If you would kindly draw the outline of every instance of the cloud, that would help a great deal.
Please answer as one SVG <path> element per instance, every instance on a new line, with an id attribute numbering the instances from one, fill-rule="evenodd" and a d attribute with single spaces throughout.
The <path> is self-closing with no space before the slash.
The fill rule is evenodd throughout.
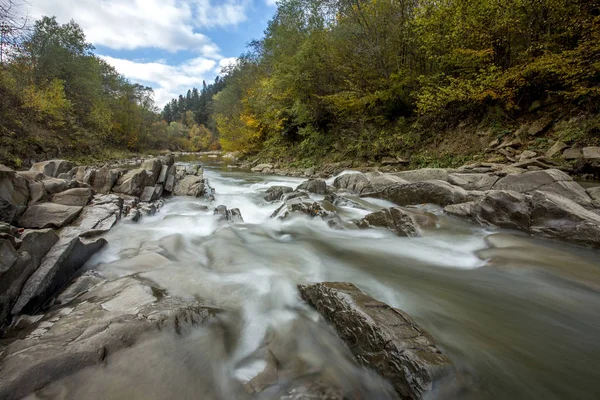
<path id="1" fill-rule="evenodd" d="M 269 6 L 276 6 L 276 4 L 278 0 L 265 0 L 265 3 Z"/>
<path id="2" fill-rule="evenodd" d="M 218 48 L 209 37 L 199 32 L 201 30 L 216 27 L 236 26 L 247 19 L 247 12 L 251 0 L 78 0 L 29 0 L 32 6 L 32 15 L 37 18 L 43 15 L 56 16 L 59 22 L 65 23 L 73 19 L 83 28 L 89 41 L 96 45 L 100 45 L 119 50 L 131 50 L 141 48 L 155 48 L 175 52 L 182 50 L 192 51 L 207 57 L 218 57 Z"/>
<path id="3" fill-rule="evenodd" d="M 193 87 L 202 87 L 202 81 L 206 80 L 208 84 L 220 70 L 221 66 L 231 64 L 236 59 L 225 58 L 218 61 L 201 57 L 190 59 L 179 65 L 169 65 L 163 62 L 140 62 L 100 55 L 98 56 L 114 67 L 122 74 L 133 81 L 140 82 L 154 87 L 156 105 L 160 107 L 164 106 L 170 100 L 177 97 Z"/>

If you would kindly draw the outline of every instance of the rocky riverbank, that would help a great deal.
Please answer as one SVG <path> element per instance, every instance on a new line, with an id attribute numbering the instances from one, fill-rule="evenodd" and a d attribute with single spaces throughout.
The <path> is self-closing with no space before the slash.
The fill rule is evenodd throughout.
<path id="1" fill-rule="evenodd" d="M 0 398 L 19 398 L 39 390 L 51 390 L 52 384 L 88 366 L 104 363 L 107 358 L 141 340 L 147 333 L 165 329 L 182 336 L 194 325 L 210 323 L 213 315 L 232 311 L 218 309 L 197 299 L 193 301 L 174 296 L 135 269 L 141 264 L 158 268 L 177 258 L 177 245 L 165 240 L 159 252 L 149 251 L 121 264 L 132 273 L 114 277 L 109 271 L 77 273 L 90 257 L 107 243 L 103 235 L 118 223 L 132 223 L 157 211 L 164 196 L 191 196 L 211 199 L 213 192 L 199 165 L 176 166 L 172 155 L 141 160 L 125 168 L 114 165 L 74 167 L 61 159 L 35 164 L 30 171 L 14 171 L 3 166 L 0 170 L 0 201 L 1 233 L 0 308 L 5 334 L 1 341 Z M 271 218 L 288 219 L 298 214 L 325 220 L 332 229 L 389 229 L 401 236 L 416 237 L 425 229 L 435 228 L 444 214 L 494 228 L 508 229 L 600 249 L 600 188 L 585 189 L 560 169 L 485 163 L 454 169 L 426 169 L 386 173 L 379 171 L 346 173 L 331 179 L 310 178 L 296 187 L 272 186 L 264 194 L 264 201 L 279 203 Z M 350 349 L 357 363 L 371 369 L 391 383 L 390 389 L 377 393 L 385 398 L 420 399 L 437 390 L 445 392 L 461 387 L 451 361 L 436 345 L 434 340 L 405 313 L 371 298 L 349 283 L 323 283 L 299 287 L 299 294 L 327 320 Z M 296 382 L 274 398 L 344 398 L 354 391 L 374 395 L 369 387 L 340 387 L 338 383 L 320 379 L 307 382 L 290 377 L 292 367 L 274 341 L 261 348 L 271 354 L 265 369 L 248 382 L 242 393 L 259 394 L 284 384 L 278 377 L 286 376 L 285 382 Z M 362 202 L 366 199 L 383 199 L 397 205 L 369 213 L 365 217 L 348 222 L 338 216 L 343 207 L 364 208 Z M 242 210 L 219 205 L 213 213 L 228 223 L 243 223 Z M 286 172 L 257 166 L 254 171 L 266 173 Z M 302 172 L 309 177 L 326 173 L 313 171 Z"/>

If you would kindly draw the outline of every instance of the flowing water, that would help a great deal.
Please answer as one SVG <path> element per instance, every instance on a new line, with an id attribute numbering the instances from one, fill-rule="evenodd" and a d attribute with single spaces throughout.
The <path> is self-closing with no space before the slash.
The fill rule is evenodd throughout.
<path id="1" fill-rule="evenodd" d="M 436 339 L 437 343 L 454 362 L 464 385 L 471 387 L 467 395 L 433 394 L 431 398 L 520 399 L 597 399 L 600 395 L 600 252 L 483 228 L 445 217 L 435 207 L 427 210 L 439 214 L 438 226 L 418 238 L 403 238 L 384 230 L 331 229 L 324 221 L 299 217 L 285 222 L 269 218 L 280 203 L 267 203 L 263 200 L 264 190 L 273 185 L 297 186 L 303 179 L 259 175 L 225 168 L 221 163 L 206 164 L 205 175 L 215 190 L 215 203 L 193 198 L 174 198 L 168 201 L 158 214 L 135 224 L 122 223 L 107 234 L 109 245 L 87 265 L 113 277 L 136 273 L 159 284 L 169 295 L 198 300 L 215 307 L 230 310 L 217 326 L 199 327 L 184 337 L 162 334 L 117 355 L 106 366 L 89 369 L 70 379 L 61 390 L 65 398 L 142 398 L 245 398 L 241 385 L 265 368 L 264 346 L 279 347 L 288 371 L 296 371 L 294 377 L 320 374 L 360 394 L 355 398 L 385 398 L 388 385 L 350 363 L 347 350 L 300 300 L 295 286 L 299 283 L 330 281 L 352 282 L 376 298 L 407 312 Z M 170 263 L 154 268 L 135 264 L 137 254 L 167 248 L 172 255 Z M 344 220 L 355 219 L 392 204 L 366 198 L 361 209 L 347 207 L 338 210 Z M 218 204 L 240 209 L 245 223 L 231 224 L 218 221 L 211 211 Z M 268 391 L 256 397 L 270 398 Z"/>

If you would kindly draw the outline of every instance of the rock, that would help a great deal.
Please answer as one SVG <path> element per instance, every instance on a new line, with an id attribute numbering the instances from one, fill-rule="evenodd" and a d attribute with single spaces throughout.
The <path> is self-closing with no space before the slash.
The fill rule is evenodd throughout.
<path id="1" fill-rule="evenodd" d="M 30 171 L 40 172 L 49 177 L 58 177 L 59 174 L 69 172 L 72 168 L 71 164 L 67 161 L 63 160 L 50 160 L 47 161 L 36 163 L 30 168 Z"/>
<path id="2" fill-rule="evenodd" d="M 573 181 L 571 177 L 564 172 L 554 169 L 527 172 L 519 175 L 509 175 L 499 180 L 493 187 L 494 190 L 510 190 L 522 193 L 531 193 L 537 190 L 555 194 L 569 198 L 581 205 L 587 208 L 591 208 L 591 199 L 580 185 Z"/>
<path id="3" fill-rule="evenodd" d="M 7 318 L 13 305 L 21 292 L 23 286 L 26 281 L 39 266 L 43 258 L 52 247 L 58 240 L 58 237 L 52 229 L 37 231 L 26 230 L 21 237 L 23 241 L 19 253 L 18 258 L 12 267 L 8 270 L 0 273 L 0 324 Z M 0 260 L 5 258 L 3 256 Z"/>
<path id="4" fill-rule="evenodd" d="M 568 148 L 568 145 L 561 141 L 556 141 L 552 146 L 545 154 L 546 157 L 551 159 L 557 156 L 561 153 L 566 149 Z"/>
<path id="5" fill-rule="evenodd" d="M 368 215 L 356 224 L 361 228 L 378 227 L 386 228 L 397 233 L 400 236 L 404 236 L 413 237 L 420 236 L 420 227 L 434 228 L 436 224 L 436 219 L 434 215 L 416 210 L 411 210 L 395 207 L 386 209 Z"/>
<path id="6" fill-rule="evenodd" d="M 326 182 L 322 179 L 309 179 L 308 181 L 304 182 L 297 187 L 296 190 L 305 190 L 310 193 L 318 194 L 323 195 L 327 194 L 327 186 Z"/>
<path id="7" fill-rule="evenodd" d="M 269 187 L 265 193 L 264 199 L 269 202 L 274 201 L 281 200 L 284 195 L 293 191 L 293 188 L 285 186 L 271 186 L 273 187 Z"/>
<path id="8" fill-rule="evenodd" d="M 425 397 L 444 379 L 454 377 L 456 373 L 451 361 L 438 349 L 430 335 L 420 327 L 406 314 L 372 298 L 350 283 L 320 283 L 313 285 L 299 287 L 302 298 L 315 308 L 333 327 L 343 341 L 345 341 L 359 363 L 374 370 L 389 381 L 402 399 L 420 399 Z"/>
<path id="9" fill-rule="evenodd" d="M 283 220 L 287 219 L 294 215 L 305 215 L 311 217 L 311 218 L 318 217 L 326 221 L 331 225 L 336 225 L 341 224 L 341 220 L 334 210 L 334 206 L 326 201 L 320 202 L 314 201 L 307 197 L 298 197 L 287 200 L 285 200 L 283 205 L 272 213 L 271 218 L 275 218 Z"/>
<path id="10" fill-rule="evenodd" d="M 47 228 L 60 228 L 70 223 L 75 220 L 82 210 L 82 207 L 78 206 L 69 206 L 52 203 L 42 203 L 30 206 L 21 217 L 18 222 L 19 226 L 26 228 L 42 229 Z"/>
<path id="11" fill-rule="evenodd" d="M 506 138 L 498 147 L 498 149 L 503 149 L 516 148 L 522 145 L 522 143 L 520 139 L 514 139 Z"/>
<path id="12" fill-rule="evenodd" d="M 399 177 L 409 182 L 418 182 L 434 180 L 448 181 L 449 172 L 445 169 L 437 168 L 424 168 L 422 169 L 392 173 L 392 175 Z"/>
<path id="13" fill-rule="evenodd" d="M 494 190 L 488 192 L 478 200 L 472 202 L 448 206 L 444 209 L 448 214 L 472 220 L 482 225 L 489 225 L 507 229 L 515 229 L 529 232 L 531 221 L 529 205 L 527 197 L 520 193 L 512 191 L 502 191 Z"/>
<path id="14" fill-rule="evenodd" d="M 193 175 L 189 175 L 176 182 L 174 187 L 173 194 L 177 196 L 188 196 L 199 197 L 205 194 L 205 187 L 203 178 Z"/>
<path id="15" fill-rule="evenodd" d="M 17 171 L 16 174 L 21 177 L 25 179 L 31 183 L 32 181 L 37 182 L 41 181 L 47 178 L 47 176 L 40 172 L 34 171 Z M 0 170 L 1 170 L 3 166 L 0 166 Z"/>
<path id="16" fill-rule="evenodd" d="M 59 193 L 78 186 L 76 181 L 67 180 L 55 178 L 49 178 L 42 181 L 43 186 L 45 191 L 49 194 L 54 194 Z"/>
<path id="17" fill-rule="evenodd" d="M 534 158 L 535 156 L 536 158 L 537 153 L 533 151 L 525 150 L 527 151 L 523 151 L 519 157 L 519 160 L 522 161 Z"/>
<path id="18" fill-rule="evenodd" d="M 439 205 L 443 207 L 452 204 L 462 203 L 468 201 L 468 194 L 464 189 L 451 185 L 445 181 L 433 180 L 433 181 L 409 183 L 410 184 L 396 184 L 385 188 L 377 192 L 363 193 L 361 197 L 372 197 L 379 198 L 391 201 L 400 206 L 423 204 L 429 203 Z"/>
<path id="19" fill-rule="evenodd" d="M 243 223 L 244 221 L 241 214 L 240 210 L 237 208 L 231 209 L 227 209 L 227 207 L 223 205 L 220 205 L 214 209 L 214 215 L 219 216 L 219 219 L 230 222 L 239 222 Z"/>
<path id="20" fill-rule="evenodd" d="M 381 165 L 388 166 L 398 165 L 399 163 L 399 162 L 396 158 L 390 157 L 383 157 L 381 160 Z"/>
<path id="21" fill-rule="evenodd" d="M 157 184 L 163 184 L 166 182 L 167 176 L 170 166 L 163 163 L 161 171 L 158 177 Z"/>
<path id="22" fill-rule="evenodd" d="M 148 333 L 161 330 L 175 334 L 187 333 L 192 326 L 206 322 L 216 310 L 206 307 L 195 301 L 188 301 L 170 296 L 160 296 L 161 289 L 129 276 L 113 281 L 96 281 L 95 285 L 78 285 L 77 281 L 72 285 L 82 287 L 82 293 L 70 295 L 77 298 L 73 304 L 54 309 L 34 323 L 29 334 L 14 341 L 3 349 L 3 367 L 0 371 L 0 399 L 19 399 L 38 391 L 51 383 L 68 377 L 88 367 L 105 362 L 107 356 L 116 354 L 122 349 L 130 347 Z M 85 275 L 79 279 L 90 279 Z"/>
<path id="23" fill-rule="evenodd" d="M 29 185 L 30 195 L 30 199 L 28 205 L 30 206 L 37 203 L 44 201 L 48 195 L 46 191 L 42 182 L 30 182 Z"/>
<path id="24" fill-rule="evenodd" d="M 586 160 L 600 160 L 600 147 L 584 147 L 582 151 L 583 158 Z"/>
<path id="25" fill-rule="evenodd" d="M 26 179 L 19 175 L 13 170 L 3 165 L 0 165 L 0 222 L 12 223 L 25 209 L 28 203 L 29 197 L 29 192 L 28 183 Z"/>
<path id="26" fill-rule="evenodd" d="M 585 209 L 581 206 L 568 198 L 562 197 L 552 193 L 537 191 L 531 195 L 531 233 L 542 236 L 559 239 L 569 242 L 597 248 L 600 248 L 600 215 Z"/>
<path id="27" fill-rule="evenodd" d="M 140 196 L 146 186 L 154 186 L 156 179 L 153 178 L 152 172 L 141 168 L 129 171 L 118 180 L 116 185 L 113 189 L 113 192 L 126 194 L 133 196 Z"/>
<path id="28" fill-rule="evenodd" d="M 475 190 L 480 191 L 490 190 L 493 186 L 499 179 L 499 177 L 495 175 L 486 174 L 470 173 L 454 173 L 448 175 L 448 182 L 455 186 L 459 186 L 466 190 Z"/>
<path id="29" fill-rule="evenodd" d="M 596 201 L 600 201 L 600 186 L 595 186 L 597 187 L 592 187 L 587 189 L 587 192 L 590 197 L 594 200 Z"/>
<path id="30" fill-rule="evenodd" d="M 176 180 L 176 169 L 175 165 L 171 165 L 168 170 L 164 186 L 164 190 L 170 193 L 173 192 Z"/>
<path id="31" fill-rule="evenodd" d="M 409 182 L 399 177 L 389 174 L 382 174 L 373 177 L 369 179 L 369 185 L 368 190 L 376 191 L 381 190 L 390 185 L 401 183 L 409 183 Z"/>
<path id="32" fill-rule="evenodd" d="M 537 136 L 547 131 L 550 127 L 552 123 L 552 119 L 550 118 L 542 118 L 530 124 L 527 130 L 527 134 L 530 136 Z"/>
<path id="33" fill-rule="evenodd" d="M 24 285 L 20 295 L 11 312 L 12 316 L 35 313 L 41 307 L 61 288 L 68 282 L 90 257 L 107 243 L 105 239 L 98 239 L 93 241 L 83 240 L 78 237 L 61 236 L 60 240 L 55 244 L 44 258 L 40 266 L 29 278 Z"/>
<path id="34" fill-rule="evenodd" d="M 92 192 L 91 188 L 74 188 L 56 194 L 52 198 L 52 202 L 58 204 L 70 206 L 78 206 L 82 207 L 88 204 L 92 197 Z"/>
<path id="35" fill-rule="evenodd" d="M 162 185 L 158 184 L 155 186 L 149 186 L 145 187 L 140 197 L 140 201 L 143 202 L 151 202 L 159 199 L 161 194 L 162 194 Z"/>
<path id="36" fill-rule="evenodd" d="M 342 189 L 346 189 L 359 194 L 365 190 L 370 188 L 369 180 L 364 173 L 348 173 L 335 178 L 333 185 L 335 188 Z"/>
<path id="37" fill-rule="evenodd" d="M 106 194 L 110 193 L 114 186 L 116 185 L 120 175 L 119 171 L 114 169 L 110 169 L 106 166 L 103 167 L 95 171 L 94 175 L 89 182 L 91 186 L 97 193 Z"/>
<path id="38" fill-rule="evenodd" d="M 256 166 L 251 169 L 252 172 L 262 172 L 265 170 L 270 170 L 274 168 L 272 164 L 264 163 L 266 164 L 260 164 Z"/>
<path id="39" fill-rule="evenodd" d="M 570 149 L 566 149 L 563 153 L 563 159 L 568 160 L 577 160 L 581 158 L 582 158 L 582 153 L 581 149 L 573 148 L 568 148 Z"/>
<path id="40" fill-rule="evenodd" d="M 18 255 L 16 250 L 10 241 L 5 239 L 0 239 L 0 274 L 2 274 L 10 269 L 13 265 L 17 259 Z"/>
<path id="41" fill-rule="evenodd" d="M 64 228 L 61 232 L 61 237 L 67 236 L 92 237 L 108 231 L 120 220 L 123 206 L 123 199 L 115 195 L 99 195 L 94 198 L 93 203 L 85 207 L 77 219 L 69 226 Z"/>
<path id="42" fill-rule="evenodd" d="M 162 167 L 161 161 L 157 158 L 153 158 L 146 160 L 142 163 L 140 168 L 146 170 L 151 177 L 148 182 L 147 186 L 154 186 L 159 177 Z"/>

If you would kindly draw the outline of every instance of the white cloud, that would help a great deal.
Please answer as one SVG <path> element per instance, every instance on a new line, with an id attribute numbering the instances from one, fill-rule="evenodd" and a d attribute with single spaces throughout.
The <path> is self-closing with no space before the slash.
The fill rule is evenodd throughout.
<path id="1" fill-rule="evenodd" d="M 138 62 L 101 55 L 100 57 L 113 66 L 122 74 L 133 81 L 141 82 L 150 85 L 154 88 L 156 105 L 161 107 L 173 98 L 177 97 L 193 87 L 202 88 L 202 80 L 206 80 L 209 84 L 219 71 L 221 66 L 230 64 L 233 59 L 227 58 L 217 61 L 201 57 L 190 59 L 179 65 L 168 65 L 163 62 Z"/>
<path id="2" fill-rule="evenodd" d="M 89 41 L 96 45 L 101 45 L 114 49 L 156 48 L 174 52 L 181 50 L 192 51 L 205 56 L 218 56 L 218 47 L 208 37 L 197 30 L 215 27 L 234 26 L 246 20 L 246 13 L 250 4 L 250 0 L 90 0 L 29 0 L 32 6 L 33 16 L 37 18 L 43 15 L 56 16 L 59 22 L 65 23 L 73 19 L 83 28 Z"/>
<path id="3" fill-rule="evenodd" d="M 228 58 L 224 58 L 219 61 L 219 72 L 225 68 L 235 65 L 237 62 L 237 58 L 235 57 L 230 57 Z"/>
<path id="4" fill-rule="evenodd" d="M 278 0 L 265 0 L 265 3 L 269 6 L 276 6 L 276 4 Z"/>

